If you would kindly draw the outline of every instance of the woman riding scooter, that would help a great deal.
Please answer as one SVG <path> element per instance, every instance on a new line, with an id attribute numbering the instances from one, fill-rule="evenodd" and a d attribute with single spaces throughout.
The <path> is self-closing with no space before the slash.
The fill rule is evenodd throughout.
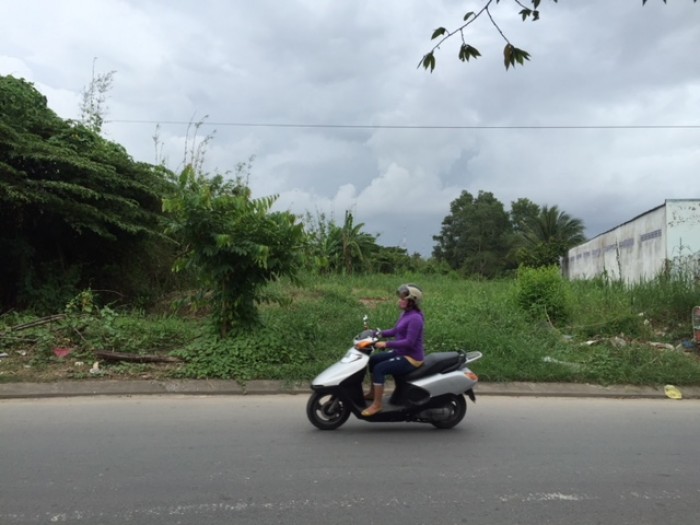
<path id="1" fill-rule="evenodd" d="M 382 400 L 386 375 L 399 376 L 407 374 L 411 372 L 422 365 L 425 357 L 423 337 L 424 319 L 423 313 L 420 309 L 420 303 L 422 299 L 422 291 L 415 284 L 403 284 L 396 290 L 399 297 L 398 306 L 402 311 L 401 315 L 395 327 L 391 329 L 378 332 L 376 337 L 385 338 L 395 338 L 390 341 L 380 341 L 375 344 L 376 349 L 385 349 L 389 351 L 371 355 L 369 362 L 369 367 L 372 383 L 370 392 L 365 395 L 365 399 L 372 400 L 372 404 L 362 412 L 363 417 L 373 416 L 383 409 Z"/>

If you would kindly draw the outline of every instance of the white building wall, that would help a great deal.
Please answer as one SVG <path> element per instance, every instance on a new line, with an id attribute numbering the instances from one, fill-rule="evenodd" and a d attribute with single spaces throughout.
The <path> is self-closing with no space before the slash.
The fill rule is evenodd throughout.
<path id="1" fill-rule="evenodd" d="M 563 263 L 564 273 L 571 279 L 586 279 L 606 274 L 610 280 L 622 280 L 630 284 L 655 278 L 669 264 L 673 268 L 682 262 L 684 271 L 700 271 L 700 199 L 691 200 L 667 200 L 664 205 L 655 208 L 568 251 L 568 259 Z"/>
<path id="2" fill-rule="evenodd" d="M 672 272 L 680 272 L 692 278 L 700 278 L 700 200 L 673 200 L 666 203 L 667 213 L 667 257 Z"/>
<path id="3" fill-rule="evenodd" d="M 635 220 L 622 226 L 625 230 L 627 239 L 632 239 L 628 242 L 633 243 L 633 249 L 627 251 L 627 256 L 623 262 L 623 280 L 629 283 L 635 283 L 652 279 L 663 271 L 667 257 L 665 240 L 666 234 L 666 207 L 662 206 L 640 216 Z"/>

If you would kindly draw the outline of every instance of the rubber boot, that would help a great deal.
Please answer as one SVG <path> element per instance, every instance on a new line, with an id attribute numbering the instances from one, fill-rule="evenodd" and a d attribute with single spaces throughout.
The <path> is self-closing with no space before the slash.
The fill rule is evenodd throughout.
<path id="1" fill-rule="evenodd" d="M 374 400 L 374 385 L 372 382 L 370 385 L 370 389 L 368 393 L 364 395 L 364 399 L 370 401 Z"/>
<path id="2" fill-rule="evenodd" d="M 382 410 L 382 401 L 384 390 L 384 384 L 373 384 L 374 399 L 372 404 L 366 409 L 362 412 L 362 416 L 368 417 L 373 416 L 378 413 Z"/>

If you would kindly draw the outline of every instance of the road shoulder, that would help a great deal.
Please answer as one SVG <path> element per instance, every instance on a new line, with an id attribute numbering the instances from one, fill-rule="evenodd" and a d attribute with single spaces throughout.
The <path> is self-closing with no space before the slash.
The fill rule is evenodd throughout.
<path id="1" fill-rule="evenodd" d="M 279 381 L 255 380 L 244 384 L 231 380 L 105 380 L 68 381 L 47 383 L 0 383 L 0 399 L 49 397 L 155 395 L 177 394 L 182 395 L 239 395 L 304 394 L 310 392 L 308 383 L 290 383 Z M 663 387 L 619 385 L 606 386 L 587 384 L 511 382 L 507 383 L 481 383 L 477 384 L 476 395 L 497 396 L 570 397 L 637 398 L 666 398 Z M 700 387 L 679 387 L 685 399 L 700 399 Z"/>

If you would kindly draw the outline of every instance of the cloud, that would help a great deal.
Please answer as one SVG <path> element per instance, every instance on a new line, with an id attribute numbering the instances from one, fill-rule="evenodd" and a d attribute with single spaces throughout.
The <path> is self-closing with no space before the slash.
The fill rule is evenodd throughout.
<path id="1" fill-rule="evenodd" d="M 481 51 L 482 57 L 465 65 L 456 59 L 460 37 L 446 41 L 437 52 L 438 68 L 431 74 L 416 68 L 421 55 L 431 48 L 430 34 L 438 25 L 453 29 L 460 24 L 466 7 L 451 0 L 405 0 L 316 2 L 308 0 L 242 2 L 163 0 L 103 0 L 99 2 L 25 0 L 0 3 L 0 19 L 14 21 L 5 27 L 0 73 L 26 77 L 48 98 L 50 107 L 64 118 L 77 118 L 81 90 L 89 83 L 94 56 L 98 72 L 116 70 L 104 134 L 125 146 L 134 158 L 152 163 L 157 156 L 153 136 L 159 122 L 160 153 L 174 170 L 182 163 L 189 122 L 203 121 L 199 138 L 214 134 L 207 147 L 206 166 L 210 171 L 235 172 L 237 164 L 254 157 L 250 180 L 255 195 L 279 194 L 277 206 L 298 213 L 322 211 L 341 221 L 346 208 L 383 242 L 428 255 L 451 202 L 462 192 L 490 191 L 507 206 L 519 197 L 559 207 L 584 221 L 589 236 L 602 232 L 672 198 L 696 196 L 699 131 L 697 119 L 700 96 L 700 74 L 691 51 L 700 48 L 696 3 L 686 2 L 640 4 L 602 0 L 542 4 L 540 21 L 523 23 L 511 3 L 492 4 L 492 15 L 512 43 L 531 52 L 532 61 L 505 72 L 502 61 L 503 39 L 485 17 L 469 27 L 464 38 Z"/>

